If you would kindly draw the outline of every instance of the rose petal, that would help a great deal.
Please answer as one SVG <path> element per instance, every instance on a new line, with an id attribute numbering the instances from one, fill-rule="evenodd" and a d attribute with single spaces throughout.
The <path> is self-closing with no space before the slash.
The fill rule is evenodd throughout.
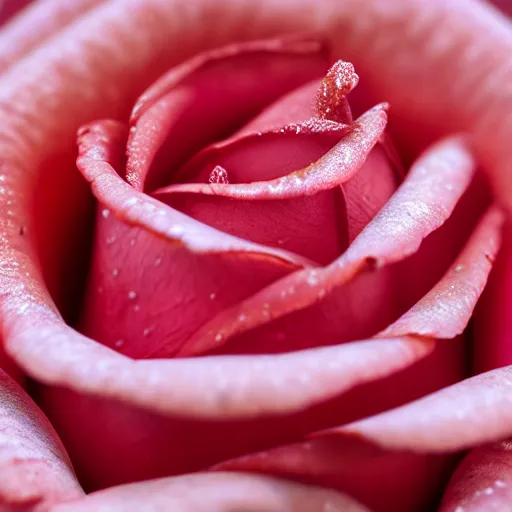
<path id="1" fill-rule="evenodd" d="M 504 226 L 503 243 L 490 276 L 488 284 L 477 307 L 474 317 L 474 326 L 473 369 L 477 373 L 512 364 L 512 319 L 510 312 L 512 286 L 510 282 L 512 278 L 511 268 L 512 242 L 510 222 Z"/>
<path id="2" fill-rule="evenodd" d="M 17 12 L 25 8 L 32 0 L 3 0 L 0 6 L 0 26 L 14 16 Z"/>
<path id="3" fill-rule="evenodd" d="M 508 510 L 511 500 L 511 492 L 510 488 L 512 467 L 510 452 L 511 448 L 509 440 L 504 442 L 477 448 L 465 457 L 453 476 L 447 489 L 439 512 L 496 512 Z"/>
<path id="4" fill-rule="evenodd" d="M 500 246 L 501 240 L 500 232 L 503 222 L 503 215 L 499 211 L 493 210 L 484 219 L 479 229 L 474 233 L 465 249 L 441 280 L 417 303 L 398 320 L 382 332 L 379 336 L 386 337 L 392 335 L 409 334 L 437 338 L 452 338 L 462 333 L 467 325 L 467 314 L 462 312 L 472 311 L 484 289 L 495 258 Z"/>
<path id="5" fill-rule="evenodd" d="M 49 504 L 77 498 L 83 494 L 75 478 L 67 455 L 49 422 L 21 388 L 0 369 L 0 454 L 0 472 L 2 476 L 0 480 L 0 507 L 7 512 L 16 510 L 24 506 L 36 511 L 46 510 Z"/>
<path id="6" fill-rule="evenodd" d="M 190 475 L 132 484 L 95 493 L 82 500 L 54 507 L 51 512 L 86 512 L 107 509 L 113 512 L 119 511 L 126 512 L 135 511 L 156 512 L 164 509 L 179 512 L 187 512 L 191 510 L 195 512 L 227 512 L 231 511 L 244 512 L 264 511 L 269 512 L 368 512 L 366 508 L 348 497 L 332 491 L 266 477 L 241 474 L 219 474 Z"/>
<path id="7" fill-rule="evenodd" d="M 355 439 L 316 439 L 302 443 L 292 444 L 238 458 L 219 465 L 215 468 L 222 471 L 226 470 L 260 472 L 342 490 L 359 500 L 375 512 L 403 512 L 432 510 L 432 506 L 436 503 L 445 478 L 449 473 L 451 461 L 439 456 L 435 457 L 421 456 L 409 453 L 388 452 Z"/>
<path id="8" fill-rule="evenodd" d="M 279 249 L 273 249 L 230 236 L 208 227 L 154 200 L 125 183 L 112 168 L 108 162 L 111 152 L 119 153 L 123 146 L 122 127 L 113 123 L 102 123 L 81 130 L 78 165 L 87 179 L 91 181 L 94 192 L 103 208 L 96 231 L 96 243 L 85 306 L 81 325 L 85 333 L 133 357 L 168 356 L 173 354 L 186 339 L 216 312 L 239 301 L 262 287 L 296 269 L 309 264 L 304 259 Z M 169 315 L 176 315 L 180 311 L 174 321 L 169 322 Z M 142 304 L 145 310 L 138 314 Z M 148 287 L 148 280 L 154 283 Z"/>
<path id="9" fill-rule="evenodd" d="M 269 322 L 268 311 L 271 310 L 273 320 L 294 311 L 301 310 L 322 299 L 333 289 L 350 281 L 358 274 L 373 266 L 381 267 L 401 260 L 415 252 L 424 238 L 444 223 L 450 216 L 457 202 L 471 181 L 476 166 L 464 144 L 458 137 L 443 141 L 430 149 L 415 165 L 398 191 L 339 259 L 324 269 L 313 269 L 294 273 L 263 290 L 232 308 L 221 313 L 197 332 L 180 350 L 181 356 L 200 353 L 219 345 L 219 337 L 224 344 L 229 338 Z"/>
<path id="10" fill-rule="evenodd" d="M 273 180 L 231 185 L 227 186 L 213 183 L 208 185 L 193 184 L 177 185 L 164 189 L 167 193 L 175 191 L 199 192 L 211 195 L 220 195 L 224 197 L 246 199 L 281 199 L 306 195 L 311 195 L 345 182 L 359 170 L 384 131 L 387 119 L 384 106 L 378 105 L 349 126 L 347 133 L 335 147 L 316 162 L 304 169 L 300 169 L 285 176 Z"/>
<path id="11" fill-rule="evenodd" d="M 3 29 L 0 35 L 0 69 L 3 73 L 9 66 L 13 64 L 70 24 L 80 16 L 85 14 L 94 7 L 100 4 L 106 0 L 40 0 L 36 3 L 29 0 L 3 0 L 0 10 L 0 22 L 10 16 L 16 11 L 32 3 L 24 12 Z"/>
<path id="12" fill-rule="evenodd" d="M 292 38 L 280 40 L 270 40 L 229 46 L 203 54 L 172 70 L 161 78 L 143 94 L 134 107 L 132 118 L 132 131 L 128 144 L 127 179 L 136 189 L 150 191 L 172 179 L 174 172 L 190 157 L 204 146 L 222 137 L 251 118 L 260 110 L 283 94 L 312 79 L 321 76 L 327 66 L 325 51 L 321 44 L 312 40 Z"/>
<path id="13" fill-rule="evenodd" d="M 479 401 L 486 400 L 486 409 L 501 399 L 500 390 L 490 395 L 489 390 L 493 380 L 492 372 L 459 383 L 413 403 L 340 429 L 340 433 L 356 433 L 382 446 L 398 449 L 409 449 L 419 452 L 457 450 L 470 445 L 495 439 L 496 431 L 507 430 L 506 422 L 493 420 L 506 412 L 498 408 L 493 410 L 493 417 L 489 414 L 481 416 L 484 412 Z M 469 317 L 491 269 L 490 261 L 494 258 L 499 246 L 500 234 L 503 218 L 498 210 L 491 210 L 484 217 L 462 253 L 447 274 L 425 299 L 412 308 L 406 315 L 382 334 L 388 336 L 395 333 L 413 332 L 441 336 L 446 328 L 447 336 L 454 336 L 466 323 L 458 319 L 453 327 L 447 315 Z M 470 275 L 472 290 L 459 294 L 461 275 L 466 272 Z M 429 326 L 425 331 L 425 318 L 429 318 L 437 330 L 432 331 Z M 508 387 L 505 381 L 502 388 Z"/>

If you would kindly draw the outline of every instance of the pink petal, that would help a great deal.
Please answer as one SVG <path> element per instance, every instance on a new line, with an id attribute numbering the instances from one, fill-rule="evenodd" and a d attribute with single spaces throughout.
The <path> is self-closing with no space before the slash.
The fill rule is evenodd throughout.
<path id="1" fill-rule="evenodd" d="M 173 354 L 183 341 L 214 314 L 297 268 L 308 264 L 302 259 L 279 249 L 273 249 L 232 237 L 201 224 L 134 189 L 123 181 L 106 160 L 123 147 L 122 128 L 112 123 L 104 123 L 85 128 L 80 134 L 80 153 L 78 164 L 87 179 L 91 181 L 94 192 L 103 208 L 98 217 L 93 263 L 82 321 L 82 327 L 85 333 L 133 357 L 166 356 Z M 178 310 L 180 316 L 169 322 L 169 315 L 175 315 Z M 146 342 L 141 344 L 141 334 Z M 154 284 L 148 286 L 148 279 Z"/>
<path id="2" fill-rule="evenodd" d="M 137 189 L 151 190 L 170 181 L 174 172 L 190 157 L 204 146 L 218 139 L 246 122 L 263 108 L 283 94 L 324 73 L 327 66 L 324 48 L 316 41 L 296 38 L 282 39 L 233 45 L 203 54 L 168 72 L 143 94 L 134 107 L 132 118 L 132 131 L 128 146 L 127 179 Z"/>
<path id="3" fill-rule="evenodd" d="M 80 16 L 85 14 L 94 7 L 100 4 L 106 0 L 40 0 L 36 2 L 29 0 L 3 0 L 0 9 L 0 22 L 14 12 L 30 4 L 30 8 L 25 9 L 15 20 L 3 29 L 0 35 L 0 68 L 2 72 L 57 33 L 73 22 Z"/>
<path id="4" fill-rule="evenodd" d="M 512 241 L 510 224 L 508 222 L 504 228 L 503 244 L 498 255 L 490 276 L 489 282 L 478 305 L 475 313 L 474 326 L 473 369 L 477 373 L 512 364 L 512 318 L 510 314 L 511 296 L 512 289 L 511 282 L 512 276 L 511 261 Z"/>
<path id="5" fill-rule="evenodd" d="M 0 429 L 2 433 L 0 439 L 0 475 L 0 507 L 7 512 L 22 509 L 19 507 L 30 507 L 30 510 L 39 511 L 47 510 L 49 504 L 77 498 L 83 494 L 76 480 L 66 452 L 47 419 L 19 386 L 0 370 Z"/>
<path id="6" fill-rule="evenodd" d="M 439 512 L 477 512 L 504 511 L 508 509 L 512 498 L 510 489 L 512 468 L 510 440 L 502 442 L 474 449 L 470 454 L 466 456 L 455 472 L 446 491 Z"/>
<path id="7" fill-rule="evenodd" d="M 312 487 L 267 477 L 242 474 L 219 474 L 190 475 L 138 483 L 110 489 L 95 493 L 79 501 L 54 507 L 51 512 L 90 512 L 107 509 L 112 512 L 140 512 L 155 512 L 163 510 L 205 512 L 227 512 L 231 511 L 244 512 L 262 511 L 269 512 L 368 512 L 367 509 L 350 498 L 330 490 Z"/>
<path id="8" fill-rule="evenodd" d="M 3 0 L 0 6 L 0 25 L 4 23 L 14 16 L 19 11 L 26 7 L 32 0 Z"/>
<path id="9" fill-rule="evenodd" d="M 498 438 L 498 432 L 508 432 L 505 418 L 507 411 L 497 405 L 502 398 L 502 390 L 498 387 L 493 394 L 489 392 L 494 383 L 493 372 L 466 380 L 401 408 L 361 421 L 339 431 L 356 434 L 387 448 L 408 449 L 421 452 L 432 451 L 460 450 L 464 447 Z M 502 216 L 497 210 L 492 210 L 483 219 L 464 250 L 445 277 L 431 293 L 400 320 L 382 334 L 387 336 L 398 333 L 434 335 L 453 337 L 466 322 L 461 319 L 469 317 L 486 280 L 499 245 Z M 471 283 L 471 290 L 461 297 L 461 275 L 468 271 L 467 277 Z M 429 318 L 431 323 L 436 329 L 424 329 L 424 318 Z M 447 315 L 457 318 L 453 327 Z M 502 386 L 504 391 L 508 384 L 504 381 Z"/>
<path id="10" fill-rule="evenodd" d="M 385 111 L 385 106 L 380 105 L 364 114 L 348 128 L 348 132 L 335 147 L 316 162 L 305 168 L 301 169 L 279 178 L 266 181 L 255 182 L 232 185 L 226 187 L 218 184 L 201 185 L 197 184 L 178 185 L 164 189 L 167 193 L 175 190 L 184 191 L 200 192 L 204 194 L 219 194 L 225 197 L 244 199 L 281 199 L 305 195 L 311 195 L 344 182 L 354 175 L 363 165 L 368 155 L 381 136 L 385 128 L 387 117 Z"/>
<path id="11" fill-rule="evenodd" d="M 268 310 L 272 311 L 272 320 L 295 311 L 301 310 L 322 299 L 332 290 L 352 280 L 354 276 L 375 266 L 381 267 L 401 260 L 417 251 L 422 240 L 449 218 L 457 202 L 469 184 L 474 172 L 475 164 L 464 144 L 459 138 L 446 139 L 428 151 L 415 165 L 398 191 L 339 259 L 324 269 L 312 269 L 294 273 L 263 290 L 232 308 L 224 311 L 203 327 L 183 346 L 180 353 L 189 355 L 203 352 L 219 345 L 219 338 L 224 344 L 229 338 L 268 323 Z"/>
<path id="12" fill-rule="evenodd" d="M 399 453 L 387 452 L 358 440 L 346 439 L 316 439 L 306 442 L 279 447 L 271 450 L 249 455 L 218 465 L 216 469 L 223 471 L 227 470 L 259 472 L 337 489 L 359 500 L 374 512 L 415 512 L 431 510 L 437 500 L 445 478 L 450 469 L 450 461 L 440 456 L 434 457 L 420 456 L 410 453 Z"/>

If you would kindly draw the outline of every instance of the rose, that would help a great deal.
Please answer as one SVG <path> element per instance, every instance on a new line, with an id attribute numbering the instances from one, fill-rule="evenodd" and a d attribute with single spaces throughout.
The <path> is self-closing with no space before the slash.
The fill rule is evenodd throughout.
<path id="1" fill-rule="evenodd" d="M 410 175 L 405 191 L 395 196 L 374 224 L 369 222 L 388 200 L 401 177 L 394 171 L 381 146 L 373 147 L 385 128 L 385 112 L 378 106 L 353 122 L 344 96 L 358 81 L 350 65 L 338 62 L 327 74 L 321 85 L 310 80 L 326 69 L 326 60 L 318 44 L 310 41 L 266 41 L 214 50 L 167 73 L 140 97 L 132 111 L 131 127 L 105 120 L 80 129 L 78 167 L 91 183 L 99 205 L 92 264 L 79 330 L 133 359 L 204 356 L 209 354 L 277 354 L 372 337 L 399 317 L 434 285 L 454 259 L 471 227 L 467 212 L 462 226 L 457 220 L 402 267 L 387 268 L 415 250 L 419 240 L 449 214 L 469 182 L 473 165 L 460 141 L 451 140 L 432 150 Z M 367 473 L 369 462 L 360 453 L 362 467 L 357 477 L 324 469 L 324 457 L 313 465 L 318 474 L 307 474 L 300 463 L 291 474 L 285 459 L 272 462 L 274 450 L 297 450 L 306 435 L 397 405 L 461 379 L 460 347 L 454 345 L 441 348 L 417 367 L 342 397 L 322 391 L 319 402 L 279 415 L 279 429 L 274 418 L 265 412 L 255 421 L 224 421 L 218 426 L 190 419 L 166 420 L 111 403 L 106 404 L 67 392 L 47 389 L 42 406 L 60 433 L 83 481 L 91 489 L 162 476 L 192 472 L 253 452 L 273 448 L 267 455 L 268 471 L 346 490 L 373 508 L 406 509 L 427 501 L 434 494 L 444 460 L 427 471 L 424 456 L 382 462 L 397 465 L 386 481 L 386 489 L 376 486 L 370 493 L 356 482 Z M 406 349 L 407 362 L 393 356 L 393 371 L 408 365 L 434 348 L 406 337 L 429 334 L 412 326 L 390 328 L 384 338 L 400 337 L 398 346 Z M 245 127 L 223 141 L 195 153 L 207 142 L 242 122 Z M 331 358 L 345 359 L 351 350 L 365 350 L 365 344 L 341 346 L 327 352 Z M 307 370 L 294 369 L 300 388 L 314 387 L 314 376 Z M 223 387 L 218 391 L 229 406 L 229 387 L 217 362 L 211 365 Z M 256 462 L 231 460 L 226 467 L 245 470 L 266 470 Z M 397 350 L 397 340 L 380 340 L 373 357 L 383 357 L 388 350 Z M 440 290 L 453 288 L 467 273 L 455 273 L 440 284 Z M 387 491 L 408 478 L 410 497 Z M 431 266 L 413 285 L 411 275 L 428 258 Z M 393 238 L 393 243 L 382 249 L 372 246 L 371 238 Z M 279 388 L 281 375 L 267 375 L 271 388 Z M 430 212 L 439 208 L 441 195 L 446 193 L 442 215 Z M 343 370 L 333 363 L 320 366 L 336 373 Z M 445 161 L 451 173 L 428 162 Z M 159 456 L 163 448 L 174 456 L 162 460 Z M 458 334 L 446 330 L 435 332 L 440 337 Z M 268 107 L 256 117 L 252 115 L 263 106 Z M 311 362 L 317 352 L 304 354 Z M 311 111 L 319 89 L 316 111 Z M 118 156 L 127 153 L 126 165 Z M 122 417 L 122 432 L 116 427 Z M 424 381 L 419 387 L 411 379 Z M 372 265 L 385 267 L 375 272 Z"/>
<path id="2" fill-rule="evenodd" d="M 332 374 L 326 371 L 335 351 L 341 356 L 342 351 L 346 359 L 348 344 L 336 350 L 324 349 L 303 354 L 291 354 L 290 356 L 259 360 L 260 366 L 254 367 L 255 359 L 215 359 L 214 362 L 223 361 L 225 368 L 238 374 L 228 375 L 228 388 L 235 396 L 226 396 L 226 393 L 219 393 L 223 407 L 208 400 L 212 395 L 210 386 L 215 382 L 215 374 L 208 373 L 214 371 L 215 365 L 207 364 L 214 361 L 197 359 L 196 361 L 147 361 L 134 364 L 96 345 L 91 345 L 91 341 L 81 338 L 61 324 L 57 316 L 34 277 L 38 275 L 29 258 L 22 256 L 27 239 L 33 231 L 39 239 L 47 243 L 40 245 L 38 252 L 48 285 L 58 299 L 59 278 L 62 283 L 67 275 L 62 268 L 55 266 L 59 256 L 62 255 L 62 239 L 57 238 L 57 227 L 63 231 L 68 226 L 65 222 L 43 223 L 40 218 L 28 217 L 23 209 L 27 208 L 21 199 L 27 197 L 30 190 L 25 185 L 31 183 L 24 178 L 19 178 L 14 183 L 17 194 L 24 190 L 24 196 L 18 196 L 19 200 L 12 208 L 20 208 L 20 215 L 6 212 L 6 226 L 16 237 L 11 235 L 5 239 L 10 256 L 4 251 L 6 264 L 4 268 L 3 285 L 7 292 L 3 306 L 4 311 L 4 332 L 6 333 L 6 348 L 29 372 L 44 381 L 63 385 L 81 391 L 111 398 L 119 398 L 139 405 L 149 406 L 161 412 L 177 414 L 197 424 L 198 420 L 190 420 L 191 418 L 213 419 L 220 414 L 232 421 L 247 421 L 256 413 L 263 417 L 276 415 L 277 420 L 268 423 L 272 429 L 276 426 L 285 426 L 285 419 L 292 411 L 296 411 L 308 405 L 312 406 L 328 396 L 334 396 L 340 393 L 340 388 L 349 387 L 365 379 L 377 379 L 422 355 L 430 344 L 405 340 L 394 345 L 381 340 L 369 344 L 359 343 L 353 346 L 356 355 L 362 350 L 368 358 L 365 364 L 369 366 L 366 368 L 357 365 L 357 360 L 348 359 L 348 368 L 354 370 L 349 375 L 351 378 L 340 384 L 338 372 L 331 367 Z M 23 146 L 16 145 L 12 140 L 5 143 L 4 164 L 11 178 L 16 170 L 37 165 L 39 169 L 54 169 L 65 164 L 66 160 L 62 154 L 58 157 L 59 166 L 54 165 L 45 167 L 39 158 L 43 151 L 47 156 L 62 153 L 62 134 L 70 137 L 71 129 L 76 124 L 77 118 L 92 118 L 101 115 L 113 115 L 111 113 L 120 104 L 110 98 L 107 109 L 104 101 L 95 101 L 88 89 L 81 98 L 89 98 L 83 105 L 73 107 L 82 113 L 79 116 L 75 109 L 66 116 L 61 114 L 69 109 L 66 98 L 73 96 L 73 101 L 69 104 L 76 105 L 77 87 L 71 89 L 62 86 L 60 81 L 54 86 L 58 88 L 59 108 L 59 129 L 45 127 L 45 123 L 37 123 L 37 130 L 29 130 L 25 123 L 20 124 L 20 117 L 15 113 L 7 116 L 6 126 L 17 134 L 22 134 Z M 507 424 L 501 425 L 501 430 L 497 431 L 494 428 L 494 423 L 489 421 L 484 415 L 483 419 L 486 422 L 476 437 L 468 438 L 468 432 L 457 428 L 457 419 L 461 416 L 448 414 L 444 423 L 438 422 L 435 427 L 427 431 L 421 424 L 419 430 L 414 418 L 407 415 L 408 411 L 414 411 L 415 404 L 375 418 L 352 428 L 363 433 L 367 439 L 388 448 L 413 448 L 420 451 L 437 451 L 439 450 L 456 449 L 474 442 L 506 435 Z M 319 462 L 324 464 L 331 460 L 324 451 L 330 447 L 343 448 L 338 442 L 348 443 L 344 450 L 345 457 L 349 448 L 353 456 L 351 470 L 354 470 L 354 460 L 359 463 L 363 471 L 370 455 L 373 468 L 377 456 L 384 464 L 398 464 L 399 472 L 383 471 L 379 467 L 378 478 L 382 478 L 385 475 L 411 476 L 412 470 L 420 466 L 415 465 L 422 460 L 429 460 L 423 457 L 410 457 L 393 451 L 386 452 L 381 456 L 374 452 L 351 442 L 351 438 L 340 432 L 325 433 L 320 441 L 313 441 L 312 455 Z M 231 493 L 226 495 L 225 499 L 236 499 L 236 489 L 254 491 L 250 494 L 254 500 L 267 500 L 259 503 L 265 503 L 268 508 L 273 496 L 268 494 L 268 480 L 249 478 L 245 480 L 234 476 L 217 477 L 213 476 L 189 480 L 194 485 L 204 485 L 207 490 L 208 482 L 213 482 L 219 488 Z M 314 365 L 312 371 L 318 371 L 311 382 L 321 382 L 325 387 L 320 390 L 310 385 L 304 388 L 294 389 L 286 385 L 284 391 L 273 390 L 273 395 L 270 395 L 264 373 L 266 369 L 282 372 L 284 376 L 295 375 L 296 369 Z M 104 19 L 109 22 L 109 33 L 115 33 L 111 26 L 112 17 L 116 11 L 114 8 L 98 9 L 98 12 L 76 27 L 76 37 L 84 37 L 85 28 L 89 29 L 86 34 L 97 33 L 89 28 L 98 28 L 95 24 Z M 36 54 L 36 57 L 23 61 L 11 72 L 2 93 L 15 96 L 14 89 L 11 92 L 8 87 L 9 84 L 16 84 L 16 90 L 27 90 L 23 83 L 20 85 L 20 76 L 27 76 L 23 71 L 36 62 L 41 62 L 42 53 Z M 124 490 L 112 491 L 102 496 L 101 493 L 90 501 L 84 501 L 83 506 L 87 507 L 89 502 L 94 508 L 96 500 L 108 500 L 110 495 L 114 501 L 116 494 L 125 510 L 129 503 L 131 505 L 134 498 L 131 493 L 144 494 L 143 487 L 127 488 Z M 56 480 L 57 483 L 39 481 L 38 492 L 49 499 L 63 499 L 63 489 L 72 489 L 71 480 Z M 148 484 L 145 488 L 147 493 L 163 492 L 166 485 L 169 492 L 183 493 L 187 480 L 161 481 L 160 483 Z M 447 153 L 453 157 L 454 153 L 462 157 L 458 164 L 471 163 L 466 151 L 457 139 L 436 148 L 434 152 L 427 154 L 434 158 L 439 150 L 446 150 L 452 146 L 453 151 Z M 489 243 L 486 225 L 484 224 L 483 231 L 477 231 L 469 255 L 474 258 L 486 251 L 484 242 Z M 476 403 L 485 391 L 485 381 L 477 378 L 452 389 L 464 391 L 464 387 L 476 383 L 474 394 L 465 397 L 471 403 Z M 443 397 L 448 397 L 451 406 L 456 402 L 449 393 L 455 393 L 451 389 L 432 396 L 427 403 L 433 413 L 444 405 Z M 275 454 L 270 457 L 270 463 L 267 458 L 265 470 L 283 474 L 283 465 L 287 460 L 281 452 L 277 459 L 281 467 L 270 467 L 275 464 Z M 157 74 L 165 66 L 159 60 L 151 59 L 152 65 L 143 65 L 147 72 L 144 80 L 151 81 L 151 73 Z M 147 13 L 156 13 L 152 10 L 157 4 L 149 4 L 132 14 L 140 24 L 142 19 L 149 20 Z M 237 377 L 250 369 L 256 372 L 252 375 L 251 387 L 245 391 Z M 310 500 L 317 500 L 315 507 L 322 500 L 328 497 L 334 500 L 343 499 L 333 494 L 323 494 L 319 490 L 308 495 Z M 140 83 L 129 80 L 124 85 L 122 95 L 130 96 L 140 87 Z M 436 197 L 436 204 L 441 204 L 441 200 L 457 194 L 450 190 L 452 183 L 445 179 L 442 197 Z M 32 101 L 45 97 L 48 92 L 48 82 L 37 94 L 31 94 L 30 101 L 25 103 L 25 114 Z M 110 60 L 108 69 L 101 70 L 105 73 L 102 81 L 105 85 L 108 81 L 106 78 L 110 73 L 117 74 L 120 68 L 115 67 L 115 60 Z M 45 60 L 43 68 L 47 77 L 52 68 L 52 58 L 55 58 L 50 50 L 53 46 L 49 44 L 48 60 Z M 454 273 L 449 275 L 449 279 L 463 279 L 465 274 L 456 263 L 453 267 Z M 372 359 L 368 356 L 382 352 L 386 356 L 378 365 L 370 365 Z M 38 204 L 44 204 L 49 194 L 44 188 L 38 188 Z M 294 493 L 301 493 L 298 487 L 280 486 L 281 491 L 293 497 Z M 52 467 L 58 467 L 65 472 L 65 468 L 43 452 L 42 459 L 47 460 Z M 435 331 L 435 322 L 429 317 L 429 322 L 423 327 L 430 334 Z M 406 495 L 398 497 L 400 506 L 409 506 L 411 497 Z M 35 448 L 28 449 L 25 453 L 17 454 L 18 460 L 28 457 L 35 452 Z M 168 396 L 171 390 L 176 389 L 177 383 L 183 384 L 179 396 Z M 420 146 L 427 138 L 415 129 L 414 134 Z M 66 55 L 57 57 L 59 73 L 63 72 L 62 63 L 66 62 Z M 407 329 L 419 327 L 417 321 L 410 324 L 398 323 L 407 332 Z M 236 461 L 239 468 L 248 463 L 254 471 L 254 460 Z M 145 62 L 146 55 L 136 44 L 140 62 Z M 310 463 L 309 466 L 324 471 L 324 476 L 329 476 L 324 466 Z M 442 327 L 453 327 L 452 335 L 462 326 L 445 323 Z M 392 423 L 393 419 L 406 417 L 407 421 L 397 425 Z M 456 287 L 457 292 L 446 290 L 446 298 L 450 297 L 449 293 L 460 293 L 464 291 L 461 287 Z M 453 225 L 471 228 L 472 222 L 462 222 Z M 397 140 L 403 142 L 404 129 L 398 130 Z M 414 190 L 410 190 L 401 197 L 410 200 Z M 29 81 L 37 83 L 38 75 L 32 73 Z M 136 33 L 131 33 L 131 40 L 141 42 Z M 376 486 L 373 497 L 386 486 Z M 416 483 L 418 473 L 412 474 L 411 482 Z M 115 404 L 108 404 L 109 413 L 117 406 Z M 423 227 L 428 231 L 434 226 L 427 223 Z M 311 508 L 303 502 L 299 504 L 309 511 Z M 380 75 L 385 82 L 386 76 L 393 76 L 393 73 Z M 53 235 L 52 244 L 48 244 L 48 235 Z M 42 139 L 38 134 L 40 129 L 46 135 Z M 166 383 L 166 372 L 173 370 Z M 120 92 L 112 93 L 112 97 L 119 98 Z M 20 151 L 17 148 L 23 149 L 22 160 L 19 160 Z M 149 416 L 150 421 L 157 421 L 156 416 Z M 418 441 L 417 432 L 422 434 L 421 442 Z M 484 277 L 479 275 L 470 277 L 479 278 L 479 283 Z M 403 464 L 407 465 L 408 473 L 404 473 Z M 407 349 L 416 348 L 413 353 L 407 353 Z M 454 169 L 465 170 L 464 164 Z M 363 482 L 363 490 L 368 490 L 366 482 Z M 347 489 L 349 481 L 340 486 Z M 398 128 L 404 128 L 404 123 L 398 123 Z M 45 211 L 50 216 L 52 212 L 47 207 Z M 320 482 L 332 486 L 333 483 L 327 481 Z M 477 7 L 472 13 L 481 14 Z M 456 116 L 449 121 L 455 125 Z M 29 470 L 30 464 L 20 466 Z M 483 18 L 483 25 L 491 18 Z M 79 211 L 75 203 L 75 217 Z M 28 227 L 23 223 L 30 218 Z M 162 46 L 167 47 L 167 42 L 162 41 Z M 374 66 L 375 73 L 378 73 L 378 66 Z M 7 190 L 13 190 L 9 182 Z M 367 500 L 373 496 L 361 496 Z M 153 48 L 152 55 L 159 53 Z M 321 418 L 319 414 L 314 415 L 315 419 Z M 53 497 L 48 490 L 54 489 Z M 51 451 L 55 452 L 58 449 L 54 446 Z M 28 322 L 35 322 L 34 328 Z M 297 463 L 291 468 L 297 470 Z M 350 489 L 357 495 L 357 489 Z M 24 496 L 17 496 L 21 502 Z M 67 200 L 72 200 L 72 196 L 68 195 Z M 484 258 L 484 266 L 489 266 Z M 477 283 L 471 278 L 469 283 Z M 319 458 L 319 450 L 324 450 Z M 102 91 L 102 96 L 105 96 L 105 88 Z M 293 7 L 301 11 L 298 5 Z M 48 119 L 57 119 L 49 115 Z M 411 274 L 400 273 L 408 277 Z M 324 13 L 329 10 L 326 5 Z M 23 288 L 25 282 L 29 287 Z M 53 254 L 48 251 L 49 245 Z M 371 430 L 380 427 L 379 431 Z M 407 144 L 410 149 L 414 145 Z M 118 420 L 126 421 L 126 417 Z M 299 465 L 298 470 L 305 467 Z M 151 29 L 151 34 L 157 33 Z M 414 65 L 409 68 L 414 71 Z M 64 72 L 69 69 L 64 66 Z M 420 306 L 419 311 L 425 311 Z M 48 397 L 53 392 L 47 392 Z M 20 490 L 20 485 L 14 489 Z M 70 34 L 62 35 L 67 38 Z M 125 55 L 126 47 L 122 50 Z M 91 105 L 98 105 L 91 109 Z M 69 497 L 71 491 L 65 495 Z M 133 461 L 133 452 L 130 456 Z M 369 247 L 366 243 L 361 245 Z M 53 265 L 46 264 L 51 261 Z M 43 226 L 47 231 L 42 231 Z M 290 505 L 295 510 L 297 507 Z M 65 48 L 73 48 L 72 45 Z"/>

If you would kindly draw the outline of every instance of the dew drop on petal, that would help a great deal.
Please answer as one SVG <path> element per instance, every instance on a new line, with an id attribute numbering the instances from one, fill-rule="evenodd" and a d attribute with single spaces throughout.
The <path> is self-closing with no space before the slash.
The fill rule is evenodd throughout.
<path id="1" fill-rule="evenodd" d="M 122 347 L 123 346 L 125 342 L 124 339 L 120 339 L 115 342 L 115 347 L 118 348 Z"/>
<path id="2" fill-rule="evenodd" d="M 211 171 L 209 178 L 209 183 L 214 184 L 229 184 L 229 180 L 227 171 L 222 167 L 218 165 Z"/>
<path id="3" fill-rule="evenodd" d="M 130 300 L 134 300 L 135 299 L 137 295 L 135 291 L 131 290 L 128 293 L 128 297 Z"/>
<path id="4" fill-rule="evenodd" d="M 112 271 L 112 275 L 113 277 L 117 277 L 119 274 L 119 269 L 115 268 Z"/>
<path id="5" fill-rule="evenodd" d="M 110 214 L 110 210 L 105 208 L 106 209 L 103 209 L 101 213 L 102 213 L 102 217 L 106 219 L 107 218 L 108 218 Z"/>

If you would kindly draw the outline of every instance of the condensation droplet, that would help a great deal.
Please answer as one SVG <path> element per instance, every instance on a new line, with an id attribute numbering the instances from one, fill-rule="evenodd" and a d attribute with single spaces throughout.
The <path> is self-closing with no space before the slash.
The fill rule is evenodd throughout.
<path id="1" fill-rule="evenodd" d="M 240 314 L 238 318 L 239 322 L 243 322 L 247 321 L 247 315 L 246 315 L 242 313 L 243 314 Z"/>
<path id="2" fill-rule="evenodd" d="M 110 214 L 110 210 L 105 208 L 106 209 L 103 209 L 101 213 L 102 213 L 103 218 L 108 218 Z"/>
<path id="3" fill-rule="evenodd" d="M 458 264 L 455 268 L 455 272 L 462 272 L 460 271 L 464 270 L 464 265 L 460 264 Z"/>
<path id="4" fill-rule="evenodd" d="M 216 297 L 216 293 L 212 292 L 209 296 L 210 300 L 214 300 Z"/>
<path id="5" fill-rule="evenodd" d="M 216 335 L 214 339 L 214 341 L 218 343 L 222 341 L 223 337 L 224 336 L 220 333 L 216 334 Z"/>
<path id="6" fill-rule="evenodd" d="M 117 277 L 119 274 L 119 269 L 115 268 L 112 271 L 112 275 L 113 277 Z"/>
<path id="7" fill-rule="evenodd" d="M 122 347 L 124 345 L 125 341 L 124 339 L 120 339 L 115 342 L 115 347 L 118 348 Z"/>
<path id="8" fill-rule="evenodd" d="M 148 327 L 143 330 L 143 336 L 147 336 L 152 332 L 154 331 L 155 327 L 153 324 L 152 326 Z"/>
<path id="9" fill-rule="evenodd" d="M 128 297 L 130 300 L 134 300 L 137 296 L 136 292 L 134 290 L 130 290 L 128 293 Z"/>
<path id="10" fill-rule="evenodd" d="M 218 165 L 211 171 L 211 172 L 209 176 L 209 180 L 208 180 L 210 184 L 229 184 L 229 180 L 227 170 L 222 167 Z"/>
<path id="11" fill-rule="evenodd" d="M 135 245 L 136 241 L 136 239 L 131 239 L 129 243 L 129 245 L 133 247 Z"/>
<path id="12" fill-rule="evenodd" d="M 160 265 L 162 262 L 162 257 L 157 257 L 154 262 L 154 266 L 160 266 Z"/>

